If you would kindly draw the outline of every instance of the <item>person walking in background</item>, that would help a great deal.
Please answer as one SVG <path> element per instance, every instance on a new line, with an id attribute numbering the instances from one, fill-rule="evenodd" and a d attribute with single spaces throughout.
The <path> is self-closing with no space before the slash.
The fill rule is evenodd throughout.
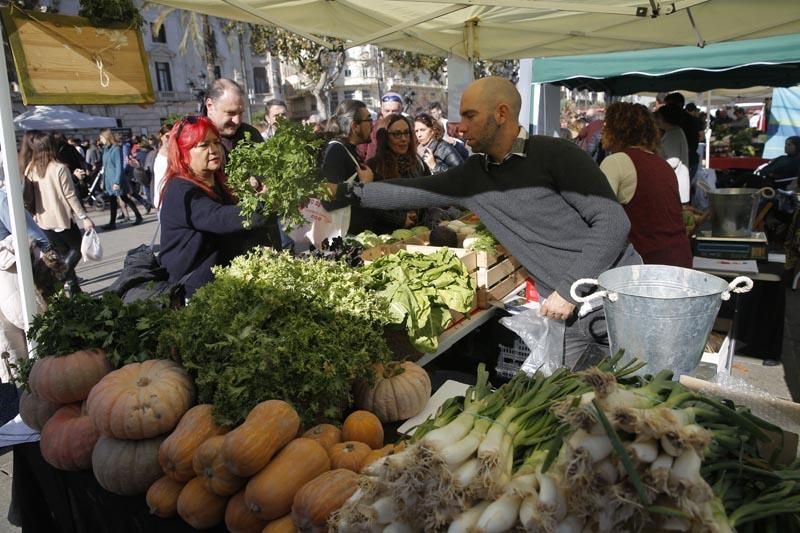
<path id="1" fill-rule="evenodd" d="M 32 158 L 25 175 L 33 184 L 35 200 L 34 220 L 43 230 L 54 247 L 64 258 L 66 268 L 65 279 L 65 290 L 69 293 L 73 294 L 80 290 L 77 277 L 74 269 L 81 257 L 81 246 L 82 234 L 73 218 L 74 214 L 81 222 L 85 232 L 94 228 L 94 224 L 78 200 L 71 174 L 67 166 L 57 161 L 55 148 L 51 136 L 43 132 L 35 132 L 31 138 Z"/>
<path id="2" fill-rule="evenodd" d="M 685 105 L 685 98 L 681 92 L 675 92 L 667 95 L 665 99 L 666 104 L 679 108 L 681 112 L 679 124 L 686 138 L 689 158 L 689 162 L 688 166 L 691 180 L 699 167 L 700 159 L 698 152 L 698 148 L 700 140 L 700 135 L 704 127 L 693 114 L 698 108 L 693 104 Z"/>
<path id="3" fill-rule="evenodd" d="M 133 225 L 141 224 L 143 219 L 135 204 L 128 195 L 129 187 L 123 168 L 122 150 L 117 137 L 110 129 L 103 129 L 100 133 L 100 143 L 104 148 L 102 157 L 104 178 L 104 185 L 106 193 L 110 198 L 110 222 L 101 228 L 108 231 L 116 229 L 117 201 L 120 200 L 134 211 L 135 217 Z"/>
<path id="4" fill-rule="evenodd" d="M 451 136 L 448 131 L 448 120 L 444 113 L 442 106 L 439 102 L 434 102 L 429 105 L 428 111 L 431 117 L 440 124 L 442 131 L 442 139 L 453 147 L 462 159 L 465 160 L 471 155 L 469 150 L 465 143 L 461 139 Z"/>
<path id="5" fill-rule="evenodd" d="M 160 209 L 160 205 L 161 201 L 163 184 L 167 168 L 167 159 L 170 134 L 173 124 L 167 123 L 161 126 L 159 130 L 159 137 L 160 143 L 156 154 L 154 158 L 153 167 L 153 180 L 152 184 L 153 198 L 153 203 L 156 209 Z"/>
<path id="6" fill-rule="evenodd" d="M 659 133 L 653 118 L 645 105 L 618 102 L 610 105 L 606 112 L 602 138 L 603 145 L 609 153 L 600 166 L 617 198 L 622 205 L 631 223 L 629 239 L 646 264 L 660 264 L 692 268 L 692 253 L 683 218 L 677 177 L 671 166 L 657 154 L 659 143 Z"/>
<path id="7" fill-rule="evenodd" d="M 664 159 L 678 158 L 684 166 L 689 167 L 690 162 L 688 145 L 686 137 L 680 125 L 682 115 L 683 111 L 676 106 L 667 104 L 657 109 L 654 114 L 656 125 L 662 132 L 660 152 Z"/>
<path id="8" fill-rule="evenodd" d="M 463 160 L 454 147 L 443 140 L 444 132 L 441 124 L 430 115 L 425 113 L 419 113 L 414 120 L 414 131 L 418 146 L 418 154 L 422 157 L 432 174 L 443 172 L 461 164 Z"/>

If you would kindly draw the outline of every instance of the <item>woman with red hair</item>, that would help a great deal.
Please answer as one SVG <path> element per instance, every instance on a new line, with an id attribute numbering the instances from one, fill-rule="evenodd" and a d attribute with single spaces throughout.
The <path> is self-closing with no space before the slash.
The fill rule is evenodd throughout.
<path id="1" fill-rule="evenodd" d="M 189 116 L 175 123 L 170 134 L 166 175 L 161 194 L 161 241 L 160 262 L 167 269 L 171 283 L 182 282 L 188 298 L 200 287 L 213 279 L 211 267 L 225 264 L 254 245 L 272 245 L 266 229 L 267 219 L 258 215 L 253 216 L 251 229 L 245 231 L 244 221 L 233 194 L 227 186 L 224 171 L 224 153 L 218 130 L 207 117 Z"/>

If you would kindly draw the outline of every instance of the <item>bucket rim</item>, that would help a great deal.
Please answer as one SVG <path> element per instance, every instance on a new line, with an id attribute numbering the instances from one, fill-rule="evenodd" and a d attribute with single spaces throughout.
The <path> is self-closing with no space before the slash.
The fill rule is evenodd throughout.
<path id="1" fill-rule="evenodd" d="M 613 292 L 625 296 L 655 300 L 676 300 L 686 298 L 709 297 L 721 294 L 728 289 L 728 282 L 721 278 L 703 271 L 668 265 L 627 265 L 608 270 L 599 275 L 597 281 L 598 287 L 602 290 Z M 619 288 L 608 286 L 605 282 L 610 277 L 623 271 L 632 271 L 637 269 L 644 270 L 656 269 L 665 270 L 670 270 L 688 272 L 690 276 L 701 276 L 711 282 L 709 285 L 715 284 L 718 285 L 718 289 L 709 286 L 707 290 L 694 289 L 702 293 L 691 296 L 686 295 L 673 297 L 656 296 L 636 294 L 632 294 L 626 291 L 627 286 Z"/>

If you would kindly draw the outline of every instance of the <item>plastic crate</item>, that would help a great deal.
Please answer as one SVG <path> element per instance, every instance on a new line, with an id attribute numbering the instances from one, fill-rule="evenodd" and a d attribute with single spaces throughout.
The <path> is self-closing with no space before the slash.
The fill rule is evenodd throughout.
<path id="1" fill-rule="evenodd" d="M 518 337 L 516 337 L 512 346 L 508 346 L 501 344 L 498 346 L 499 350 L 497 364 L 495 370 L 498 376 L 508 379 L 512 378 L 520 369 L 524 362 L 530 354 L 530 350 L 526 344 Z"/>

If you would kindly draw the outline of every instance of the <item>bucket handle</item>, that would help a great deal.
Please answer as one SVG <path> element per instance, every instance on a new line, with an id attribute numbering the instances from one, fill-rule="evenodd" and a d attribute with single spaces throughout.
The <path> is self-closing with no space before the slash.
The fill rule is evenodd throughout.
<path id="1" fill-rule="evenodd" d="M 721 295 L 722 300 L 730 300 L 731 292 L 738 293 L 742 293 L 749 292 L 753 286 L 753 282 L 748 276 L 739 276 L 729 283 L 728 287 Z"/>
<path id="2" fill-rule="evenodd" d="M 576 280 L 571 286 L 570 291 L 571 298 L 581 304 L 593 301 L 604 297 L 608 297 L 609 301 L 616 302 L 618 297 L 617 293 L 604 290 L 595 292 L 584 297 L 577 294 L 577 288 L 583 285 L 589 285 L 598 286 L 598 280 L 590 278 L 584 278 Z"/>
<path id="3" fill-rule="evenodd" d="M 762 197 L 766 199 L 770 199 L 775 197 L 776 193 L 775 189 L 771 187 L 763 187 L 753 194 L 753 197 L 756 198 Z"/>

